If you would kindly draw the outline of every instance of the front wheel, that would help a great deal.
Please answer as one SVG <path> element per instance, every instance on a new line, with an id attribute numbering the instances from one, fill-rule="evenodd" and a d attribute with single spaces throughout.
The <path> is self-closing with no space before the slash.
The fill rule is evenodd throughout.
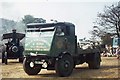
<path id="1" fill-rule="evenodd" d="M 57 60 L 59 61 L 56 61 L 55 68 L 56 72 L 58 75 L 63 77 L 68 76 L 72 73 L 74 65 L 73 59 L 70 55 L 66 54 L 62 56 L 63 57 Z"/>
<path id="2" fill-rule="evenodd" d="M 40 72 L 41 68 L 41 66 L 39 65 L 35 65 L 34 60 L 26 58 L 25 58 L 23 62 L 23 68 L 25 72 L 29 75 L 36 75 Z"/>

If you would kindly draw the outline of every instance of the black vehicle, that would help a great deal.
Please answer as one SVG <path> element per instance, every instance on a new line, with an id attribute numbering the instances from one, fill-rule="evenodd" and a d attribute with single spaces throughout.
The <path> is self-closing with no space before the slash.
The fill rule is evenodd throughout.
<path id="1" fill-rule="evenodd" d="M 15 59 L 19 58 L 19 62 L 22 62 L 23 60 L 23 54 L 24 48 L 20 41 L 21 40 L 25 37 L 25 34 L 20 33 L 16 33 L 16 30 L 15 29 L 11 30 L 14 32 L 10 33 L 3 34 L 2 39 L 2 40 L 6 40 L 7 38 L 7 43 L 5 43 L 5 47 L 2 52 L 2 63 L 8 64 L 7 63 L 7 59 Z"/>

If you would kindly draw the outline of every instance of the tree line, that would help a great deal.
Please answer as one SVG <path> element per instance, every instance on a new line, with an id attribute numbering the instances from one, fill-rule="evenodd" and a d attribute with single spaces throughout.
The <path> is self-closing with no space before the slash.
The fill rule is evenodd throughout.
<path id="1" fill-rule="evenodd" d="M 101 12 L 98 13 L 96 21 L 94 23 L 93 30 L 91 31 L 90 32 L 92 36 L 91 40 L 93 37 L 94 39 L 94 40 L 98 38 L 100 38 L 104 44 L 111 45 L 112 43 L 112 39 L 110 38 L 117 36 L 115 37 L 120 37 L 120 2 L 113 4 L 109 6 L 105 6 L 104 10 L 105 11 Z M 30 15 L 25 15 L 22 19 L 21 21 L 17 22 L 12 20 L 8 20 L 6 19 L 0 18 L 0 20 L 2 24 L 1 26 L 0 24 L 0 34 L 7 33 L 7 32 L 11 32 L 11 30 L 15 28 L 15 30 L 16 28 L 18 32 L 24 32 L 25 28 L 26 28 L 25 25 L 29 23 L 46 23 L 46 20 L 42 18 L 35 18 L 34 16 Z"/>
<path id="2" fill-rule="evenodd" d="M 112 38 L 115 37 L 120 37 L 120 2 L 116 3 L 115 3 L 109 6 L 105 6 L 104 10 L 105 11 L 98 13 L 96 21 L 94 23 L 95 26 L 93 26 L 93 30 L 90 32 L 92 35 L 92 37 L 96 38 L 100 38 L 104 44 L 111 45 L 112 45 Z"/>
<path id="3" fill-rule="evenodd" d="M 0 39 L 2 36 L 2 34 L 7 33 L 13 32 L 12 31 L 12 29 L 16 29 L 18 33 L 19 32 L 24 33 L 25 32 L 26 24 L 31 23 L 46 23 L 46 20 L 42 18 L 35 18 L 34 16 L 30 15 L 26 15 L 21 19 L 23 20 L 18 21 L 10 20 L 2 18 L 0 18 L 0 25 L 1 23 L 0 28 Z"/>
<path id="4" fill-rule="evenodd" d="M 17 29 L 18 32 L 24 32 L 25 28 L 26 28 L 25 25 L 29 23 L 46 23 L 46 20 L 42 18 L 35 18 L 34 16 L 30 15 L 26 15 L 22 18 L 23 19 L 17 22 L 15 21 L 2 18 L 0 18 L 1 25 L 0 26 L 0 32 L 1 34 L 11 32 L 12 29 Z"/>

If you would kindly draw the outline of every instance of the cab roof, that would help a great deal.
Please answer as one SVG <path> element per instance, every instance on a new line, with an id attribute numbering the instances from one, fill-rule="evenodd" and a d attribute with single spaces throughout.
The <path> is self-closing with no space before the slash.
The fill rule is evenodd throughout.
<path id="1" fill-rule="evenodd" d="M 27 28 L 39 28 L 52 27 L 56 25 L 60 25 L 73 26 L 74 28 L 74 24 L 67 22 L 58 22 L 54 23 L 31 23 L 27 24 Z"/>

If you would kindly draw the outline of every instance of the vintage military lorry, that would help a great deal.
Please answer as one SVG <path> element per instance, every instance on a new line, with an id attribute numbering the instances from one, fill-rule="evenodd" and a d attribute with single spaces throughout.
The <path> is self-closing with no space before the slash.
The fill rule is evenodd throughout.
<path id="1" fill-rule="evenodd" d="M 7 33 L 2 35 L 2 40 L 6 41 L 5 40 L 8 42 L 5 42 L 5 46 L 2 47 L 4 47 L 2 53 L 2 63 L 8 64 L 6 63 L 8 63 L 7 59 L 15 59 L 19 58 L 19 62 L 22 62 L 23 60 L 23 54 L 24 48 L 20 41 L 21 40 L 25 37 L 25 34 L 20 33 L 16 33 L 16 29 L 14 29 L 13 28 L 12 33 Z"/>
<path id="2" fill-rule="evenodd" d="M 25 39 L 25 45 L 24 56 L 23 67 L 25 72 L 29 75 L 37 75 L 40 71 L 41 69 L 54 70 L 55 70 L 59 77 L 60 76 L 69 76 L 72 72 L 76 65 L 81 64 L 85 62 L 88 63 L 90 69 L 96 69 L 100 68 L 101 57 L 100 54 L 102 50 L 100 46 L 93 43 L 92 45 L 85 49 L 78 45 L 77 41 L 77 37 L 75 34 L 75 25 L 71 23 L 65 22 L 58 22 L 54 23 L 33 23 L 27 24 L 26 34 Z"/>

